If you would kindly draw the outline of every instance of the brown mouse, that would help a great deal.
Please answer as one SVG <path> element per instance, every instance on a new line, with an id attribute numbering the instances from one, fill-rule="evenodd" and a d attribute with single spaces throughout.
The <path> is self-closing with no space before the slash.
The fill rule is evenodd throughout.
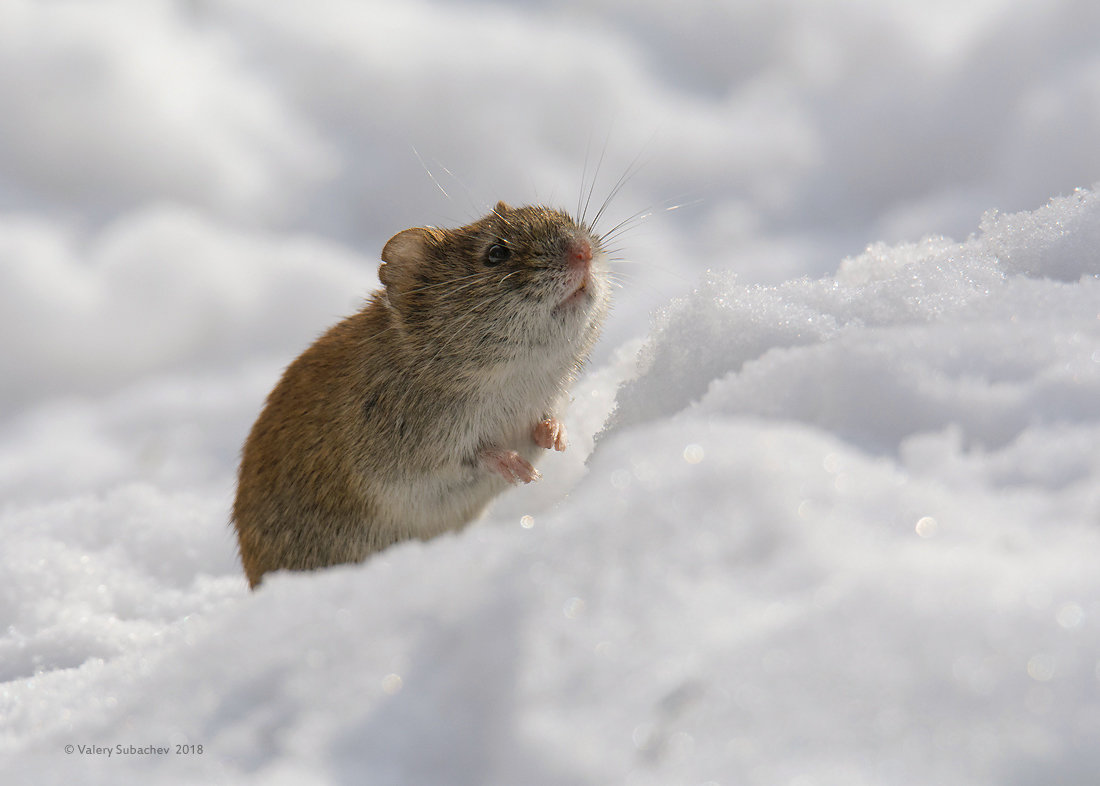
<path id="1" fill-rule="evenodd" d="M 502 202 L 486 217 L 459 229 L 413 228 L 393 236 L 382 249 L 381 285 L 361 311 L 333 326 L 289 366 L 272 392 L 244 444 L 233 513 L 244 570 L 253 589 L 265 573 L 279 569 L 306 570 L 363 560 L 370 554 L 401 540 L 430 537 L 466 526 L 508 485 L 538 479 L 534 464 L 544 449 L 565 450 L 565 430 L 556 415 L 600 330 L 611 300 L 609 274 L 598 236 L 562 211 L 540 206 L 512 208 Z"/>

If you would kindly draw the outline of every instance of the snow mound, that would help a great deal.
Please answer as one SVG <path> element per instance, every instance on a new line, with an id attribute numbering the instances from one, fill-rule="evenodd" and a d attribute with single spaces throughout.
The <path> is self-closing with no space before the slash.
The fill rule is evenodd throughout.
<path id="1" fill-rule="evenodd" d="M 710 272 L 694 293 L 671 304 L 659 315 L 657 328 L 642 351 L 644 371 L 620 390 L 613 422 L 601 437 L 693 407 L 707 413 L 748 414 L 793 420 L 829 430 L 866 449 L 896 454 L 908 436 L 954 426 L 968 446 L 1003 446 L 1031 427 L 1095 423 L 1100 380 L 1097 358 L 1097 305 L 1100 295 L 1100 197 L 1083 190 L 1031 213 L 985 215 L 980 233 L 961 244 L 940 237 L 894 247 L 878 244 L 842 263 L 835 277 L 793 280 L 778 286 L 739 286 L 733 271 Z"/>
<path id="2" fill-rule="evenodd" d="M 493 515 L 460 534 L 395 547 L 360 565 L 270 578 L 258 593 L 246 593 L 223 517 L 227 499 L 129 483 L 104 496 L 10 505 L 0 516 L 5 533 L 1 713 L 8 779 L 36 784 L 142 782 L 449 784 L 697 783 L 1086 784 L 1099 767 L 1100 581 L 1093 556 L 1100 547 L 1100 290 L 1098 195 L 1083 190 L 1031 213 L 986 216 L 979 233 L 962 244 L 939 238 L 901 246 L 876 245 L 841 264 L 835 276 L 747 287 L 730 271 L 709 273 L 692 294 L 667 306 L 634 364 L 592 372 L 579 386 L 572 418 L 596 424 L 618 384 L 617 407 L 567 498 L 531 517 Z M 65 746 L 123 746 L 116 754 L 63 753 Z"/>

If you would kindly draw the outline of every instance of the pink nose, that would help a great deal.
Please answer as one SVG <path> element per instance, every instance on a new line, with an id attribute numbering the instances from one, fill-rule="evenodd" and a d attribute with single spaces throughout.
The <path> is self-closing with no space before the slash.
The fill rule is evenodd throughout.
<path id="1" fill-rule="evenodd" d="M 592 260 L 592 251 L 590 243 L 587 239 L 581 238 L 571 242 L 567 250 L 567 258 L 570 267 L 585 269 Z"/>

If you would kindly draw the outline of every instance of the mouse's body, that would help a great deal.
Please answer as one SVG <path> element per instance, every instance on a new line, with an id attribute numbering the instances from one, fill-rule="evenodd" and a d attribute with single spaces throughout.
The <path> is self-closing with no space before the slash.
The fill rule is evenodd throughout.
<path id="1" fill-rule="evenodd" d="M 365 559 L 370 553 L 407 538 L 428 538 L 466 525 L 510 484 L 537 479 L 533 464 L 543 449 L 565 449 L 565 433 L 557 417 L 571 383 L 597 337 L 611 298 L 608 272 L 598 238 L 563 212 L 542 207 L 511 208 L 501 203 L 485 218 L 459 229 L 417 228 L 399 233 L 385 245 L 379 276 L 384 288 L 373 295 L 364 309 L 331 328 L 289 366 L 269 397 L 244 446 L 233 514 L 246 576 L 254 588 L 265 572 L 281 569 L 304 570 Z"/>

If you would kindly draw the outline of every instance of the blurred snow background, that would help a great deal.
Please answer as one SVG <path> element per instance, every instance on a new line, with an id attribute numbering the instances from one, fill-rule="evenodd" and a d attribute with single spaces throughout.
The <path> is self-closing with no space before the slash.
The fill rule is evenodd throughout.
<path id="1" fill-rule="evenodd" d="M 908 2 L 411 2 L 210 0 L 3 1 L 0 11 L 0 733 L 7 782 L 494 784 L 1093 784 L 1100 760 L 1100 196 L 1100 6 L 1079 0 Z M 577 206 L 607 145 L 592 197 L 598 205 L 636 160 L 637 170 L 609 207 L 604 229 L 643 210 L 654 214 L 623 237 L 626 287 L 569 416 L 573 448 L 544 462 L 545 481 L 505 496 L 486 519 L 460 535 L 396 547 L 364 565 L 276 578 L 248 595 L 227 521 L 238 448 L 282 366 L 376 286 L 377 255 L 388 236 L 409 225 L 466 223 L 498 199 Z M 82 756 L 64 745 L 204 745 L 202 755 Z"/>

